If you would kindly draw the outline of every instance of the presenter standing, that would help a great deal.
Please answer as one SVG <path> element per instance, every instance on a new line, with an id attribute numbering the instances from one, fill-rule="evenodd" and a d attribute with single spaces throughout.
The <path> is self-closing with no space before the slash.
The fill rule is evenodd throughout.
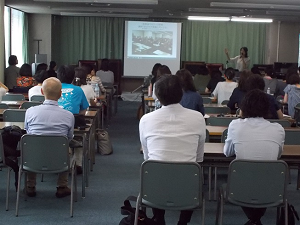
<path id="1" fill-rule="evenodd" d="M 240 71 L 242 71 L 246 69 L 249 69 L 250 61 L 250 57 L 248 57 L 248 48 L 246 47 L 242 47 L 240 50 L 240 55 L 233 58 L 230 58 L 229 53 L 227 48 L 225 48 L 225 53 L 229 62 L 234 62 L 235 64 L 235 68 Z"/>

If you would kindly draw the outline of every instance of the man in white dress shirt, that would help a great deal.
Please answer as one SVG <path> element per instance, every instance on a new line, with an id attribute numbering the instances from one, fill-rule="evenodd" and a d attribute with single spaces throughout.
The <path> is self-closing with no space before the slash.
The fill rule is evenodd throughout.
<path id="1" fill-rule="evenodd" d="M 180 84 L 179 78 L 176 76 L 164 76 L 156 82 L 155 93 L 163 107 L 142 117 L 139 124 L 140 138 L 144 152 L 144 160 L 181 161 L 203 162 L 204 146 L 206 131 L 205 120 L 200 112 L 184 108 L 179 103 L 183 94 Z M 185 225 L 190 221 L 193 211 L 185 210 L 180 212 L 181 213 L 178 225 Z M 164 210 L 157 209 L 153 209 L 154 218 L 158 225 L 165 225 L 164 214 Z"/>
<path id="2" fill-rule="evenodd" d="M 268 96 L 262 91 L 258 89 L 254 89 L 246 94 L 241 104 L 241 108 L 243 119 L 233 120 L 229 125 L 227 138 L 225 142 L 224 153 L 227 157 L 229 156 L 236 155 L 236 159 L 257 160 L 277 160 L 281 155 L 285 138 L 285 132 L 282 126 L 277 123 L 272 123 L 264 119 L 268 115 L 269 103 Z M 254 208 L 242 207 L 249 220 L 245 225 L 260 225 L 261 223 L 260 219 L 264 214 L 267 208 Z"/>

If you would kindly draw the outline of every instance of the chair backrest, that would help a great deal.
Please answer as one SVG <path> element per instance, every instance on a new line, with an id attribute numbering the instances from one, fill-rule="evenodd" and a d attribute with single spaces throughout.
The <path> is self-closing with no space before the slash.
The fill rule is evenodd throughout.
<path id="1" fill-rule="evenodd" d="M 206 135 L 205 142 L 209 142 L 210 140 L 209 132 L 206 128 Z"/>
<path id="2" fill-rule="evenodd" d="M 2 101 L 23 101 L 25 100 L 25 96 L 21 94 L 7 94 L 2 97 Z"/>
<path id="3" fill-rule="evenodd" d="M 2 136 L 0 132 L 0 166 L 6 165 L 5 164 L 5 159 L 4 150 Z"/>
<path id="4" fill-rule="evenodd" d="M 203 101 L 203 104 L 211 104 L 212 102 L 211 98 L 209 97 L 202 97 Z"/>
<path id="5" fill-rule="evenodd" d="M 174 210 L 181 210 L 197 208 L 202 206 L 202 175 L 201 168 L 197 162 L 168 162 L 164 161 L 146 160 L 141 167 L 141 188 L 140 193 L 143 203 L 151 207 Z"/>
<path id="6" fill-rule="evenodd" d="M 228 127 L 232 120 L 238 119 L 235 117 L 210 117 L 206 120 L 206 124 L 212 126 L 226 126 Z"/>
<path id="7" fill-rule="evenodd" d="M 41 105 L 43 103 L 41 102 L 37 102 L 29 101 L 31 102 L 25 101 L 27 102 L 23 102 L 21 106 L 21 109 L 27 109 L 33 106 Z"/>
<path id="8" fill-rule="evenodd" d="M 267 161 L 259 160 L 261 161 L 247 160 L 235 160 L 230 163 L 229 170 L 226 193 L 228 193 L 226 197 L 228 201 L 234 204 L 247 207 L 260 208 L 276 206 L 283 203 L 286 196 L 286 191 L 288 172 L 288 165 L 282 160 Z"/>
<path id="9" fill-rule="evenodd" d="M 230 108 L 226 107 L 220 107 L 208 106 L 203 107 L 205 108 L 205 113 L 208 114 L 229 114 L 230 112 Z"/>
<path id="10" fill-rule="evenodd" d="M 283 126 L 281 127 L 291 127 L 291 123 L 287 120 L 283 119 L 269 119 L 267 120 L 273 123 L 279 123 L 279 124 Z"/>
<path id="11" fill-rule="evenodd" d="M 20 141 L 21 151 L 21 163 L 22 169 L 33 172 L 38 173 L 58 173 L 68 171 L 70 165 L 69 160 L 69 146 L 67 137 L 63 136 L 36 135 L 31 135 L 27 134 L 23 135 Z"/>
<path id="12" fill-rule="evenodd" d="M 41 102 L 43 102 L 45 100 L 45 96 L 43 95 L 33 95 L 30 99 L 30 101 Z"/>
<path id="13" fill-rule="evenodd" d="M 225 141 L 227 138 L 228 132 L 228 128 L 224 130 L 221 137 L 221 143 L 225 143 Z"/>
<path id="14" fill-rule="evenodd" d="M 287 130 L 286 128 L 285 133 L 285 145 L 300 145 L 300 130 Z"/>
<path id="15" fill-rule="evenodd" d="M 8 109 L 10 107 L 5 103 L 0 103 L 0 109 Z"/>
<path id="16" fill-rule="evenodd" d="M 221 105 L 227 105 L 229 101 L 230 100 L 225 100 L 221 102 Z"/>
<path id="17" fill-rule="evenodd" d="M 294 118 L 296 122 L 296 126 L 299 127 L 300 127 L 300 104 L 299 107 L 295 107 Z"/>
<path id="18" fill-rule="evenodd" d="M 6 109 L 3 113 L 3 121 L 8 122 L 24 122 L 25 118 L 26 109 Z"/>

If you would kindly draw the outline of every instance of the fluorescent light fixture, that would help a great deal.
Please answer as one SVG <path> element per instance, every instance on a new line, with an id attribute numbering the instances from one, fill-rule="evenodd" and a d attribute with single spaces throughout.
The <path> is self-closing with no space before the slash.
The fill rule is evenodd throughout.
<path id="1" fill-rule="evenodd" d="M 158 4 L 158 0 L 62 0 L 35 0 L 33 1 L 40 2 L 56 2 L 73 3 L 99 3 L 116 4 L 136 4 L 140 5 L 141 4 L 156 5 Z"/>
<path id="2" fill-rule="evenodd" d="M 251 8 L 268 9 L 274 9 L 291 10 L 300 10 L 300 6 L 298 5 L 286 5 L 268 4 L 263 4 L 245 3 L 235 3 L 217 2 L 211 2 L 210 5 L 212 7 L 217 7 L 236 8 L 240 8 L 247 9 Z"/>
<path id="3" fill-rule="evenodd" d="M 230 17 L 214 17 L 198 16 L 190 16 L 189 15 L 188 20 L 193 20 L 208 21 L 230 21 Z"/>
<path id="4" fill-rule="evenodd" d="M 267 23 L 271 23 L 274 21 L 271 19 L 257 18 L 241 17 L 233 17 L 232 16 L 231 21 L 236 22 L 256 22 Z"/>
<path id="5" fill-rule="evenodd" d="M 63 16 L 84 16 L 88 17 L 92 16 L 103 17 L 116 17 L 137 18 L 149 18 L 149 15 L 143 15 L 127 14 L 123 14 L 105 13 L 85 13 L 67 12 L 61 12 L 60 15 Z"/>
<path id="6" fill-rule="evenodd" d="M 85 8 L 83 7 L 62 7 L 60 8 L 51 8 L 52 10 L 57 11 L 65 11 L 82 12 L 111 12 L 128 13 L 151 13 L 154 11 L 151 9 L 144 9 L 126 8 L 112 8 L 94 7 Z"/>
<path id="7" fill-rule="evenodd" d="M 193 12 L 210 13 L 221 13 L 226 14 L 224 13 L 229 14 L 239 14 L 244 13 L 244 10 L 242 9 L 228 9 L 224 10 L 226 9 L 209 8 L 189 8 L 189 12 Z"/>

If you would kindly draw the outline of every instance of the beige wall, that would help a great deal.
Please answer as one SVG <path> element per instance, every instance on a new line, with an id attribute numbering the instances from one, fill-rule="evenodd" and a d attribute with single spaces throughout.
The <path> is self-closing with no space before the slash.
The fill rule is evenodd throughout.
<path id="1" fill-rule="evenodd" d="M 4 1 L 0 1 L 0 34 L 0 50 L 1 48 L 0 55 L 0 81 L 3 82 L 4 82 L 4 78 L 5 60 L 5 53 L 4 48 L 5 50 L 4 39 L 4 6 Z"/>
<path id="2" fill-rule="evenodd" d="M 269 64 L 273 64 L 273 62 L 298 62 L 299 40 L 300 27 L 300 23 L 276 22 L 267 25 L 266 42 L 266 54 L 265 63 Z M 276 55 L 278 50 L 278 56 Z M 278 36 L 279 33 L 279 38 Z"/>
<path id="3" fill-rule="evenodd" d="M 32 63 L 34 62 L 34 55 L 38 53 L 38 42 L 33 40 L 38 39 L 42 40 L 39 45 L 39 53 L 42 54 L 47 54 L 47 63 L 48 65 L 51 60 L 51 25 L 52 27 L 51 15 L 43 14 L 29 14 L 28 22 L 29 36 L 29 62 Z"/>

